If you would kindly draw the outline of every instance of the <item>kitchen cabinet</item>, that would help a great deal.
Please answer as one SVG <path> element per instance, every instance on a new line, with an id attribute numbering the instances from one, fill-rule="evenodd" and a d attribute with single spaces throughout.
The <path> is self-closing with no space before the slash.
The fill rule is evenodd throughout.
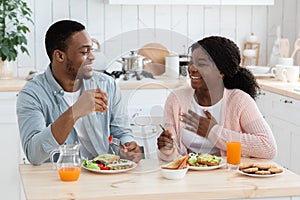
<path id="1" fill-rule="evenodd" d="M 0 146 L 1 150 L 0 159 L 2 161 L 2 165 L 0 166 L 1 180 L 0 178 L 1 195 L 1 199 L 5 199 L 14 200 L 24 199 L 23 191 L 21 185 L 19 174 L 19 164 L 24 162 L 22 158 L 25 158 L 22 150 L 20 147 L 20 141 L 18 127 L 17 125 L 16 108 L 17 92 L 0 92 L 0 108 L 1 112 L 0 119 L 0 125 L 1 135 Z"/>
<path id="2" fill-rule="evenodd" d="M 269 114 L 271 113 L 272 109 L 272 104 L 267 100 L 270 98 L 271 98 L 272 93 L 271 93 L 263 90 L 261 91 L 260 91 L 259 95 L 256 100 L 257 105 L 258 105 L 263 116 L 268 122 L 269 119 Z"/>
<path id="3" fill-rule="evenodd" d="M 128 109 L 129 118 L 134 137 L 139 145 L 144 146 L 145 154 L 145 158 L 157 158 L 157 153 L 156 144 L 157 138 L 161 131 L 158 125 L 160 123 L 162 123 L 164 104 L 167 97 L 169 93 L 168 89 L 163 88 L 161 89 L 122 89 L 121 91 L 123 100 L 126 105 Z M 161 119 L 158 121 L 154 122 L 154 119 Z M 137 122 L 137 120 L 142 120 L 145 122 Z"/>
<path id="4" fill-rule="evenodd" d="M 153 159 L 157 158 L 157 138 L 162 131 L 159 125 L 163 120 L 164 108 L 165 102 L 169 94 L 175 89 L 184 86 L 188 84 L 188 79 L 176 79 L 163 76 L 158 76 L 153 79 L 143 79 L 139 81 L 131 80 L 125 81 L 119 80 L 118 84 L 121 90 L 123 100 L 126 105 L 128 109 L 129 118 L 134 137 L 139 145 L 144 146 L 145 153 L 145 157 Z"/>
<path id="5" fill-rule="evenodd" d="M 109 5 L 110 4 L 125 5 L 274 5 L 274 0 L 142 0 L 144 1 L 138 0 L 108 0 Z"/>
<path id="6" fill-rule="evenodd" d="M 282 165 L 299 174 L 300 174 L 300 161 L 299 157 L 300 135 L 300 101 L 293 98 L 288 97 L 269 92 L 262 90 L 260 95 L 257 100 L 257 104 L 266 120 L 269 124 L 272 130 L 278 146 L 278 154 L 275 159 L 275 161 Z"/>

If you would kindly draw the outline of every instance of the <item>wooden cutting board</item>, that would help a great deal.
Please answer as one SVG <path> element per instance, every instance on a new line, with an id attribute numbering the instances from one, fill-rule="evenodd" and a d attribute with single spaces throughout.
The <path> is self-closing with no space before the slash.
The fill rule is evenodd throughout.
<path id="1" fill-rule="evenodd" d="M 149 43 L 145 45 L 138 51 L 138 54 L 152 60 L 152 62 L 147 64 L 144 66 L 144 70 L 153 74 L 154 76 L 161 75 L 165 72 L 165 57 L 169 55 L 169 52 L 166 47 L 158 43 Z"/>

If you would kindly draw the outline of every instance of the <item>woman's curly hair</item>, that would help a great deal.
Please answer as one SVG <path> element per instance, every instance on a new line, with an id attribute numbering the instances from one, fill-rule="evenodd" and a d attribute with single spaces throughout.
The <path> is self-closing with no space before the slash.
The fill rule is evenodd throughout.
<path id="1" fill-rule="evenodd" d="M 223 81 L 225 88 L 229 89 L 233 89 L 237 88 L 247 93 L 254 99 L 256 98 L 260 89 L 253 74 L 247 69 L 240 66 L 241 59 L 239 47 L 232 41 L 224 37 L 218 36 L 210 36 L 198 41 L 191 46 L 191 51 L 193 51 L 201 46 L 209 55 L 221 73 L 225 75 Z"/>

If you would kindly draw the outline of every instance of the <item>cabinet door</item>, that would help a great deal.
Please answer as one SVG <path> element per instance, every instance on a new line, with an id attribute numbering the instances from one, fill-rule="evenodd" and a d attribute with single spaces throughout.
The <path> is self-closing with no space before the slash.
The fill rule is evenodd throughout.
<path id="1" fill-rule="evenodd" d="M 292 98 L 287 97 L 280 95 L 273 95 L 272 102 L 272 116 L 279 118 L 297 126 L 297 125 L 300 126 L 300 101 Z"/>
<path id="2" fill-rule="evenodd" d="M 147 158 L 157 158 L 157 150 L 156 143 L 158 135 L 162 132 L 159 126 L 156 126 L 162 121 L 164 105 L 168 94 L 168 89 L 140 89 L 128 90 L 122 89 L 121 91 L 123 100 L 127 105 L 130 123 L 133 130 L 133 135 L 139 145 L 144 146 L 145 156 Z M 145 124 L 136 121 L 144 117 L 149 118 Z M 155 119 L 160 119 L 160 122 L 155 122 L 154 118 Z"/>
<path id="3" fill-rule="evenodd" d="M 300 158 L 299 154 L 300 148 L 300 127 L 296 126 L 291 132 L 291 153 L 290 168 L 292 171 L 300 175 Z"/>
<path id="4" fill-rule="evenodd" d="M 134 117 L 143 115 L 144 116 L 162 116 L 163 114 L 163 108 L 167 97 L 167 93 L 166 89 L 136 89 L 134 90 L 121 90 L 123 100 L 127 106 L 130 120 L 133 121 Z"/>
<path id="5" fill-rule="evenodd" d="M 1 194 L 1 199 L 6 199 L 15 200 L 20 199 L 20 188 L 19 167 L 18 169 L 20 158 L 20 142 L 18 129 L 17 125 L 16 114 L 16 93 L 12 92 L 0 92 L 0 108 L 1 112 L 0 119 L 0 128 L 1 132 L 0 149 L 1 153 L 0 155 L 0 159 L 2 163 L 0 167 L 1 179 L 0 178 Z"/>
<path id="6" fill-rule="evenodd" d="M 300 164 L 299 158 L 300 134 L 300 101 L 292 98 L 286 97 L 281 95 L 273 94 L 271 103 L 272 105 L 272 109 L 270 113 L 271 119 L 271 126 L 278 145 L 278 155 L 276 159 L 277 162 L 288 168 L 296 173 L 300 174 L 299 164 Z"/>
<path id="7" fill-rule="evenodd" d="M 275 157 L 275 161 L 294 172 L 298 174 L 300 174 L 300 167 L 299 169 L 300 163 L 299 155 L 300 139 L 300 126 L 296 126 L 291 123 L 281 119 L 273 117 L 271 127 L 273 130 L 274 135 L 278 146 L 278 154 L 276 158 Z"/>
<path id="8" fill-rule="evenodd" d="M 140 89 L 128 90 L 122 89 L 121 91 L 123 99 L 128 105 L 141 104 L 146 104 L 144 105 L 151 104 L 164 104 L 167 96 L 167 90 L 165 89 Z"/>
<path id="9" fill-rule="evenodd" d="M 268 123 L 269 123 L 270 119 L 269 120 L 272 108 L 272 98 L 273 94 L 269 92 L 262 90 L 261 90 L 258 97 L 257 96 L 256 103 L 257 105 L 264 118 L 265 118 Z"/>
<path id="10" fill-rule="evenodd" d="M 262 90 L 256 102 L 262 113 L 269 124 L 272 130 L 277 143 L 278 149 L 278 154 L 275 161 L 282 165 L 299 174 L 300 174 L 300 161 L 299 157 L 300 135 L 300 101 L 295 99 L 272 93 Z"/>
<path id="11" fill-rule="evenodd" d="M 278 153 L 275 159 L 274 160 L 281 165 L 288 168 L 290 167 L 291 151 L 290 147 L 291 139 L 291 130 L 288 122 L 282 120 L 277 118 L 273 118 L 273 116 L 270 121 L 271 121 L 270 126 L 273 132 L 274 136 L 275 137 L 278 149 Z"/>

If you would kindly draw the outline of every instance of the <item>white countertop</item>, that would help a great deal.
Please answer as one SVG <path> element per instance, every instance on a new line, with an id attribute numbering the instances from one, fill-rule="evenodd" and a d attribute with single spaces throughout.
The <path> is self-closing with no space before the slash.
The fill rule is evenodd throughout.
<path id="1" fill-rule="evenodd" d="M 27 80 L 23 79 L 14 78 L 12 79 L 0 79 L 0 92 L 17 92 L 22 89 L 23 86 L 25 85 L 26 81 Z"/>
<path id="2" fill-rule="evenodd" d="M 146 78 L 142 78 L 141 80 L 137 80 L 134 78 L 128 79 L 130 80 L 125 81 L 122 79 L 116 79 L 116 81 L 121 89 L 162 89 L 166 88 L 171 89 L 177 88 L 184 85 L 188 83 L 187 79 L 179 79 L 170 78 L 163 76 L 158 76 L 154 78 L 156 79 Z M 24 79 L 12 78 L 14 79 L 0 79 L 0 92 L 16 92 L 22 89 L 26 82 L 26 80 Z"/>
<path id="3" fill-rule="evenodd" d="M 262 79 L 257 79 L 257 81 L 261 89 L 271 92 L 281 95 L 300 100 L 300 91 L 295 90 L 295 89 L 300 88 L 300 83 L 299 81 L 295 83 L 291 83 L 279 81 L 274 78 L 260 78 Z"/>
<path id="4" fill-rule="evenodd" d="M 186 84 L 188 84 L 188 79 L 180 78 L 175 79 L 163 76 L 156 76 L 155 79 L 147 78 L 142 78 L 141 80 L 137 80 L 133 78 L 126 81 L 122 79 L 117 79 L 118 84 L 121 89 L 165 89 L 163 88 L 172 89 L 177 88 Z"/>
<path id="5" fill-rule="evenodd" d="M 118 84 L 121 89 L 166 89 L 164 88 L 170 89 L 174 89 L 189 83 L 189 80 L 185 79 L 171 79 L 163 76 L 159 76 L 154 79 L 144 78 L 138 81 L 135 79 L 129 79 L 127 82 L 121 79 L 117 79 Z M 276 80 L 273 78 L 257 78 L 257 81 L 261 89 L 272 92 L 277 94 L 282 95 L 300 100 L 300 91 L 294 89 L 300 89 L 300 82 L 294 83 L 289 83 Z M 13 79 L 0 80 L 0 92 L 17 92 L 23 87 L 27 80 L 15 78 Z"/>

